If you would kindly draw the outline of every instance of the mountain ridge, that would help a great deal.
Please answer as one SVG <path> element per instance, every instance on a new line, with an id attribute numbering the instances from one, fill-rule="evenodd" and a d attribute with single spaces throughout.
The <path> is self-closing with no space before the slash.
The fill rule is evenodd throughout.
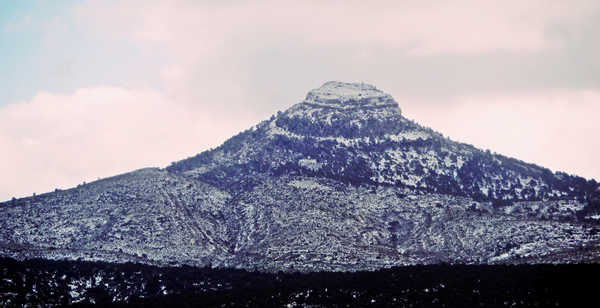
<path id="1" fill-rule="evenodd" d="M 275 271 L 361 270 L 411 264 L 452 263 L 513 263 L 528 259 L 532 262 L 589 262 L 596 260 L 600 237 L 600 195 L 595 181 L 560 173 L 453 141 L 404 117 L 398 105 L 391 96 L 370 85 L 354 83 L 329 82 L 309 92 L 304 100 L 227 140 L 223 145 L 175 163 L 164 169 L 148 168 L 93 182 L 74 188 L 6 202 L 0 206 L 0 219 L 5 227 L 0 233 L 0 255 L 21 259 L 30 258 L 99 260 L 113 262 L 138 262 L 159 265 L 183 265 L 242 268 Z"/>
<path id="2" fill-rule="evenodd" d="M 288 150 L 280 143 L 287 143 L 300 149 L 287 153 L 299 158 L 315 160 L 314 156 L 332 156 L 325 148 L 341 147 L 350 152 L 355 150 L 370 153 L 384 152 L 383 157 L 356 157 L 359 161 L 364 158 L 370 161 L 371 177 L 355 179 L 361 181 L 369 181 L 376 184 L 410 184 L 412 180 L 424 178 L 419 173 L 432 171 L 431 164 L 418 163 L 407 172 L 406 168 L 392 174 L 385 174 L 385 162 L 403 163 L 412 159 L 407 154 L 417 157 L 416 152 L 405 152 L 408 148 L 423 152 L 432 161 L 443 161 L 447 166 L 437 166 L 437 173 L 426 175 L 426 180 L 433 181 L 440 176 L 453 185 L 462 187 L 446 187 L 442 192 L 469 195 L 479 200 L 498 199 L 518 200 L 551 199 L 577 196 L 582 199 L 597 185 L 594 179 L 590 181 L 561 172 L 553 173 L 548 169 L 500 155 L 482 151 L 470 145 L 451 141 L 439 133 L 419 125 L 403 117 L 397 103 L 391 97 L 372 86 L 361 83 L 347 84 L 339 82 L 327 82 L 320 88 L 310 91 L 305 100 L 227 141 L 223 146 L 201 153 L 190 159 L 177 162 L 166 168 L 168 171 L 193 173 L 194 166 L 204 164 L 211 152 L 242 156 L 243 161 L 253 161 L 247 157 L 248 153 L 240 153 L 233 143 L 262 143 L 279 149 Z M 510 172 L 505 177 L 521 173 L 527 176 L 517 182 L 499 184 L 493 183 L 493 192 L 480 187 L 491 181 L 469 174 L 471 170 L 460 172 L 465 163 L 474 164 L 473 169 L 482 168 L 502 170 L 507 164 Z M 364 104 L 382 103 L 375 111 L 356 107 L 355 103 L 362 100 Z M 370 94 L 358 100 L 357 89 L 368 89 Z M 331 110 L 327 106 L 339 104 L 353 107 Z M 319 95 L 326 97 L 327 105 L 312 103 L 319 100 Z M 351 91 L 341 90 L 338 96 L 331 89 L 343 88 L 345 84 Z M 533 187 L 534 191 L 523 192 L 532 181 L 536 183 Z M 560 182 L 564 179 L 573 182 L 568 188 Z M 413 178 L 404 180 L 398 177 L 400 172 Z M 345 177 L 342 169 L 332 172 Z M 283 159 L 293 171 L 292 161 Z M 260 170 L 271 169 L 266 166 L 257 166 Z M 510 195 L 499 190 L 512 190 Z M 323 165 L 317 160 L 313 165 Z M 273 140 L 264 142 L 265 137 Z M 537 187 L 537 181 L 544 184 Z M 549 191 L 538 192 L 541 188 Z M 253 162 L 261 161 L 257 157 Z M 372 164 L 384 164 L 379 167 Z"/>

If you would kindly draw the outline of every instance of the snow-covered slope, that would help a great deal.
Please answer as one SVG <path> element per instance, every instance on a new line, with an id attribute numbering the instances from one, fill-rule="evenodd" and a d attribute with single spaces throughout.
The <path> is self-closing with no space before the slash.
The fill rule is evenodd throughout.
<path id="1" fill-rule="evenodd" d="M 233 137 L 217 148 L 175 163 L 165 169 L 145 169 L 65 190 L 0 204 L 0 255 L 22 258 L 36 257 L 139 262 L 158 264 L 183 264 L 275 270 L 347 270 L 370 269 L 406 264 L 446 262 L 477 263 L 512 262 L 563 262 L 595 260 L 600 240 L 600 229 L 596 218 L 600 216 L 600 194 L 596 182 L 546 169 L 449 140 L 440 134 L 405 118 L 391 96 L 368 84 L 329 82 L 307 94 L 305 100 Z"/>
<path id="2" fill-rule="evenodd" d="M 14 256 L 30 256 L 80 258 L 93 260 L 122 261 L 137 261 L 141 260 L 180 263 L 186 260 L 202 260 L 211 255 L 224 255 L 218 252 L 229 251 L 226 226 L 216 219 L 228 214 L 225 204 L 231 196 L 206 184 L 171 175 L 159 169 L 144 169 L 98 181 L 68 190 L 50 193 L 7 203 L 0 208 L 3 228 L 0 232 L 0 246 L 4 252 Z"/>
<path id="3" fill-rule="evenodd" d="M 345 181 L 402 187 L 420 191 L 447 193 L 471 197 L 477 200 L 554 200 L 575 199 L 584 202 L 597 183 L 562 173 L 553 173 L 548 169 L 503 156 L 479 150 L 469 145 L 452 141 L 433 131 L 403 117 L 397 103 L 388 95 L 370 85 L 338 82 L 327 82 L 320 88 L 310 91 L 304 101 L 234 137 L 218 148 L 173 164 L 166 169 L 173 173 L 179 173 L 215 184 L 229 187 L 250 186 L 253 178 L 265 176 L 277 176 L 281 174 L 294 174 L 333 178 Z"/>

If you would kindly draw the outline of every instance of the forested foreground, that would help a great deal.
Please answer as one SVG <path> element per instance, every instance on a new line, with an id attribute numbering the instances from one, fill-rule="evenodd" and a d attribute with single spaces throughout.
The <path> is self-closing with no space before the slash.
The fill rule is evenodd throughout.
<path id="1" fill-rule="evenodd" d="M 536 307 L 593 307 L 597 305 L 599 265 L 445 265 L 401 267 L 372 272 L 338 273 L 262 273 L 228 269 L 214 269 L 183 267 L 164 268 L 135 264 L 113 264 L 98 262 L 55 261 L 39 260 L 17 261 L 10 259 L 0 259 L 0 303 L 4 306 L 21 306 L 25 304 L 50 306 L 59 305 L 95 305 L 163 307 L 331 307 Z"/>

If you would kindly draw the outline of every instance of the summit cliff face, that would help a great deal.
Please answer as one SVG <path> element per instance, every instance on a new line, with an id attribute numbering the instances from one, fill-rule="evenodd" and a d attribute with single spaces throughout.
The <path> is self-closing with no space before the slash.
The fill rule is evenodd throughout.
<path id="1" fill-rule="evenodd" d="M 403 117 L 397 102 L 389 95 L 370 85 L 359 83 L 326 82 L 322 87 L 310 91 L 303 101 L 235 136 L 219 147 L 175 163 L 164 169 L 145 169 L 66 190 L 8 202 L 0 206 L 0 219 L 5 227 L 0 235 L 1 254 L 18 258 L 40 257 L 150 263 L 163 265 L 191 264 L 269 270 L 360 270 L 419 263 L 596 262 L 600 256 L 599 194 L 597 182 L 561 173 L 553 173 L 547 169 L 452 141 L 440 134 Z"/>

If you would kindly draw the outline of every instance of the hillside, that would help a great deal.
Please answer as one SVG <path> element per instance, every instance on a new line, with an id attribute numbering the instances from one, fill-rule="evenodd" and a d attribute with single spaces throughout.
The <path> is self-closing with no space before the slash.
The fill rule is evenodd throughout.
<path id="1" fill-rule="evenodd" d="M 407 264 L 462 263 L 471 264 L 492 263 L 597 262 L 600 239 L 600 192 L 595 181 L 550 170 L 453 141 L 404 117 L 398 105 L 391 96 L 370 85 L 329 82 L 309 92 L 303 101 L 233 137 L 219 147 L 177 162 L 164 169 L 144 169 L 66 190 L 10 201 L 0 205 L 0 255 L 19 259 L 34 258 L 146 263 L 156 265 L 186 265 L 254 269 L 271 271 L 368 270 Z"/>
<path id="2" fill-rule="evenodd" d="M 309 92 L 305 100 L 230 139 L 218 148 L 172 164 L 167 170 L 214 184 L 250 189 L 254 178 L 290 174 L 329 178 L 360 184 L 387 185 L 406 188 L 415 191 L 434 192 L 471 197 L 476 200 L 574 200 L 585 201 L 589 193 L 597 187 L 597 183 L 563 173 L 553 173 L 548 169 L 449 140 L 441 134 L 420 125 L 403 117 L 397 103 L 388 95 L 369 85 L 328 82 L 320 88 Z"/>

